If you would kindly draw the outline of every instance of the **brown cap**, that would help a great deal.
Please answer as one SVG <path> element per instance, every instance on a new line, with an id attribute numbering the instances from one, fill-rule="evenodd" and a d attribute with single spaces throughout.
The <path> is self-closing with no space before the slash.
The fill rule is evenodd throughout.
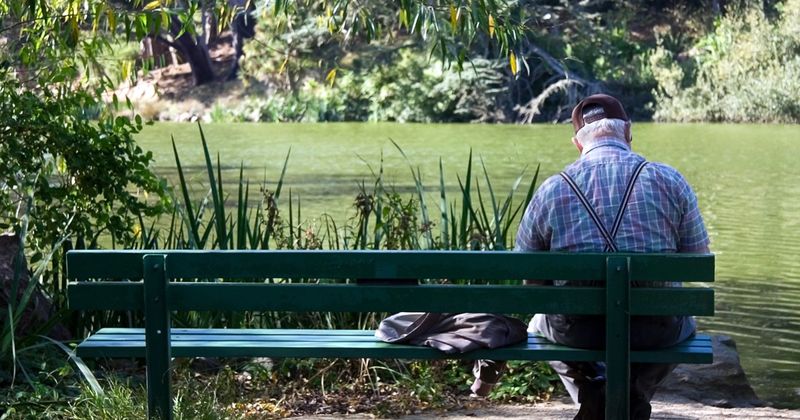
<path id="1" fill-rule="evenodd" d="M 576 133 L 587 124 L 606 118 L 613 118 L 627 121 L 628 117 L 621 103 L 615 98 L 611 96 L 603 94 L 597 94 L 584 98 L 581 102 L 577 104 L 572 113 L 572 123 Z"/>

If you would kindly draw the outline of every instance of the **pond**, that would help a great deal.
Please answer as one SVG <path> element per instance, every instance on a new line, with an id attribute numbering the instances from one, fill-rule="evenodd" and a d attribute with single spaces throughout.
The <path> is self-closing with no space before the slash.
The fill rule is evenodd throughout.
<path id="1" fill-rule="evenodd" d="M 800 126 L 757 125 L 718 125 L 634 124 L 634 149 L 650 160 L 668 163 L 682 172 L 695 189 L 712 239 L 711 249 L 717 255 L 716 316 L 699 319 L 703 331 L 730 335 L 736 340 L 746 372 L 760 397 L 779 406 L 800 408 L 800 220 L 800 176 L 795 149 L 800 141 Z M 327 213 L 337 220 L 353 215 L 352 204 L 362 181 L 369 187 L 382 159 L 387 181 L 401 192 L 414 188 L 408 164 L 389 139 L 399 144 L 414 167 L 419 166 L 424 185 L 429 186 L 431 203 L 438 203 L 439 162 L 442 158 L 448 192 L 452 198 L 458 190 L 457 174 L 464 177 L 468 155 L 472 149 L 478 169 L 482 158 L 495 190 L 505 194 L 521 172 L 529 178 L 540 163 L 542 176 L 552 175 L 578 156 L 570 142 L 571 126 L 563 125 L 505 126 L 495 125 L 349 124 L 210 124 L 203 126 L 213 155 L 220 154 L 225 182 L 234 188 L 241 164 L 251 182 L 276 182 L 285 157 L 292 148 L 284 188 L 291 188 L 293 198 L 300 199 L 304 219 Z M 138 137 L 139 145 L 155 153 L 158 173 L 175 180 L 175 165 L 169 138 L 173 134 L 182 160 L 199 195 L 206 177 L 197 125 L 160 123 L 145 129 Z"/>

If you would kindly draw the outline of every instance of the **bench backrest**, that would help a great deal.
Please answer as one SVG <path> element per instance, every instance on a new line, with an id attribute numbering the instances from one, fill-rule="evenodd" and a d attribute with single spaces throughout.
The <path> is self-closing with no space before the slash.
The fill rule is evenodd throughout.
<path id="1" fill-rule="evenodd" d="M 608 304 L 624 307 L 629 315 L 713 315 L 713 290 L 705 287 L 681 288 L 629 288 L 631 282 L 710 282 L 714 280 L 714 255 L 594 253 L 590 254 L 444 251 L 70 251 L 67 256 L 67 273 L 71 283 L 68 290 L 70 308 L 86 310 L 144 310 L 147 288 L 152 294 L 163 288 L 164 302 L 170 310 L 234 310 L 380 312 L 404 311 L 603 314 L 609 312 Z M 460 286 L 452 284 L 397 285 L 357 285 L 351 280 L 368 278 L 472 280 L 484 283 Z M 609 287 L 525 287 L 520 285 L 522 279 L 551 280 L 592 280 L 606 283 Z"/>

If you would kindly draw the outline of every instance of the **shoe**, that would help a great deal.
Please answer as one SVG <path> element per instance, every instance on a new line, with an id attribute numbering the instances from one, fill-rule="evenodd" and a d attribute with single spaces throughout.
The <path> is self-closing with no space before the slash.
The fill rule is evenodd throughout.
<path id="1" fill-rule="evenodd" d="M 580 407 L 578 412 L 573 420 L 605 420 L 605 399 L 606 389 L 604 380 L 600 380 L 596 381 L 592 380 L 582 386 L 579 391 L 579 399 Z"/>
<path id="2" fill-rule="evenodd" d="M 487 397 L 491 392 L 491 391 L 496 384 L 483 381 L 478 377 L 473 383 L 470 388 L 472 393 L 470 397 L 474 396 L 477 397 Z"/>

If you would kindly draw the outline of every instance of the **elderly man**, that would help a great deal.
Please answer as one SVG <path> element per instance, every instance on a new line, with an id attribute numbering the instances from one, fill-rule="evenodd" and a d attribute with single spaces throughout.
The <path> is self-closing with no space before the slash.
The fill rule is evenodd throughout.
<path id="1" fill-rule="evenodd" d="M 692 189 L 676 170 L 664 164 L 646 161 L 643 157 L 631 151 L 631 124 L 621 103 L 613 97 L 601 94 L 587 97 L 574 108 L 572 118 L 575 134 L 572 140 L 581 157 L 559 174 L 549 178 L 539 188 L 527 208 L 516 238 L 516 249 L 520 251 L 543 250 L 577 252 L 707 252 L 709 240 Z M 551 362 L 575 403 L 581 405 L 576 419 L 604 419 L 605 367 L 602 363 L 571 362 Z M 556 342 L 580 348 L 604 348 L 605 320 L 597 316 L 544 315 L 539 313 L 530 321 L 529 330 Z M 636 349 L 667 347 L 689 338 L 696 330 L 692 317 L 632 317 L 631 348 Z M 648 420 L 651 410 L 650 401 L 657 386 L 675 366 L 660 364 L 633 364 L 631 370 L 631 418 Z"/>

